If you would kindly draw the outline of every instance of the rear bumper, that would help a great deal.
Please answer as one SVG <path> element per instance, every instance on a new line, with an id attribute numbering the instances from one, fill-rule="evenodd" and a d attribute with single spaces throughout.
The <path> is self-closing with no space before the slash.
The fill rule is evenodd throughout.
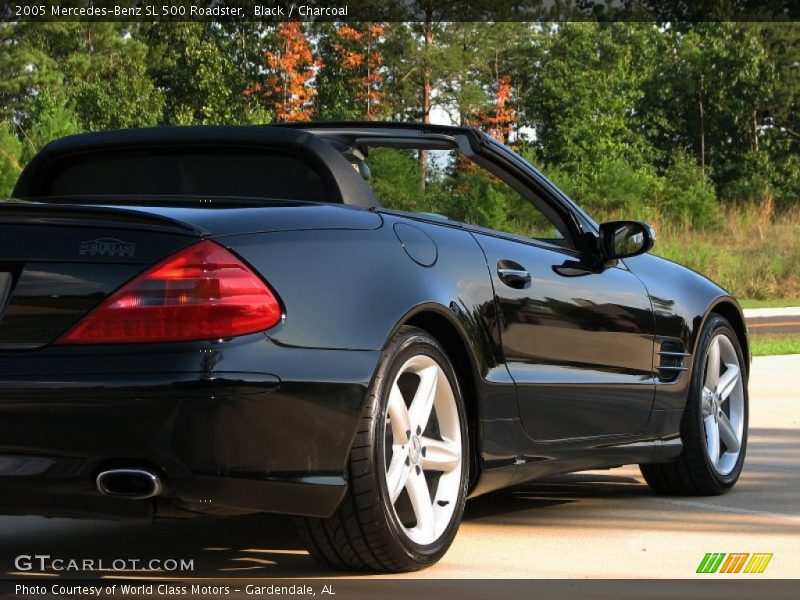
<path id="1" fill-rule="evenodd" d="M 262 334 L 229 341 L 177 345 L 53 348 L 27 353 L 0 353 L 0 513 L 58 516 L 115 517 L 182 516 L 263 512 L 326 516 L 334 512 L 346 490 L 346 464 L 365 394 L 380 353 L 279 347 Z M 160 475 L 165 491 L 154 500 L 133 500 L 103 497 L 94 486 L 97 473 L 108 468 L 149 468 Z"/>

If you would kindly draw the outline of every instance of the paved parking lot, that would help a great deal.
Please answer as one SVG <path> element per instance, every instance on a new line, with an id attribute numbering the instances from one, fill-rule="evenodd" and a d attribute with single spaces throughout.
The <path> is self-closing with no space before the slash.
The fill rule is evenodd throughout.
<path id="1" fill-rule="evenodd" d="M 568 475 L 491 494 L 468 502 L 466 520 L 450 552 L 438 566 L 411 577 L 444 578 L 569 578 L 602 577 L 645 578 L 655 577 L 690 578 L 706 552 L 767 552 L 775 555 L 762 577 L 800 578 L 800 400 L 800 356 L 755 358 L 751 383 L 751 427 L 749 452 L 743 475 L 734 492 L 722 497 L 696 499 L 658 498 L 648 491 L 635 467 Z M 152 524 L 110 523 L 14 517 L 0 518 L 0 567 L 3 573 L 13 574 L 13 557 L 22 553 L 86 557 L 195 558 L 195 576 L 210 581 L 252 582 L 260 578 L 322 577 L 330 580 L 332 574 L 318 569 L 302 549 L 289 519 L 270 517 L 251 517 L 226 520 L 203 519 Z"/>

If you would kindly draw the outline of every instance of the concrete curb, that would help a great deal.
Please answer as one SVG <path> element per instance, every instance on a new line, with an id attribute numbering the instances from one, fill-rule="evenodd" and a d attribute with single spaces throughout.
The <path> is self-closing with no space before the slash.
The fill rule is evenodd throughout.
<path id="1" fill-rule="evenodd" d="M 780 308 L 758 308 L 744 309 L 744 315 L 746 319 L 781 317 L 800 317 L 800 307 L 784 307 Z"/>

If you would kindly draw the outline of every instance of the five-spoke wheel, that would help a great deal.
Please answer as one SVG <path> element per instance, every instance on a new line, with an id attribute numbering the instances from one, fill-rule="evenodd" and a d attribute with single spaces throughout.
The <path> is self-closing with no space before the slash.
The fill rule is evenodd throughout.
<path id="1" fill-rule="evenodd" d="M 362 426 L 356 435 L 349 463 L 349 489 L 339 509 L 329 519 L 302 519 L 299 526 L 311 554 L 323 563 L 341 569 L 380 571 L 413 571 L 432 565 L 444 555 L 456 535 L 463 514 L 469 474 L 468 435 L 465 406 L 456 372 L 440 343 L 426 332 L 412 327 L 402 327 L 385 348 L 362 415 Z"/>
<path id="2" fill-rule="evenodd" d="M 444 371 L 434 358 L 421 353 L 408 359 L 400 369 L 390 389 L 386 412 L 385 443 L 386 484 L 389 501 L 404 532 L 415 543 L 425 545 L 435 542 L 451 521 L 458 497 L 462 471 L 462 451 L 461 428 L 454 392 Z"/>
<path id="3" fill-rule="evenodd" d="M 719 495 L 733 487 L 741 472 L 746 452 L 748 411 L 747 370 L 740 340 L 728 321 L 720 315 L 710 315 L 697 339 L 687 401 L 681 421 L 680 432 L 683 449 L 677 459 L 669 463 L 641 465 L 641 472 L 652 489 L 658 493 L 674 495 Z"/>
<path id="4" fill-rule="evenodd" d="M 731 340 L 723 333 L 714 336 L 710 342 L 706 356 L 701 406 L 707 453 L 713 467 L 722 475 L 728 475 L 736 464 L 739 456 L 744 428 L 744 393 L 738 356 Z"/>

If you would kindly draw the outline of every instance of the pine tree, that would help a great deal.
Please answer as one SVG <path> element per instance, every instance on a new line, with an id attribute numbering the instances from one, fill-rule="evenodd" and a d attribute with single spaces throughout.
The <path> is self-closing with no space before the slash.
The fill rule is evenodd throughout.
<path id="1" fill-rule="evenodd" d="M 383 57 L 380 52 L 379 46 L 384 30 L 383 25 L 371 23 L 344 25 L 337 28 L 336 33 L 338 40 L 334 45 L 334 49 L 337 54 L 337 59 L 345 73 L 349 75 L 348 82 L 355 88 L 355 99 L 363 109 L 360 115 L 368 120 L 373 119 L 377 116 L 384 93 L 382 87 L 384 77 L 380 70 L 383 63 Z"/>

